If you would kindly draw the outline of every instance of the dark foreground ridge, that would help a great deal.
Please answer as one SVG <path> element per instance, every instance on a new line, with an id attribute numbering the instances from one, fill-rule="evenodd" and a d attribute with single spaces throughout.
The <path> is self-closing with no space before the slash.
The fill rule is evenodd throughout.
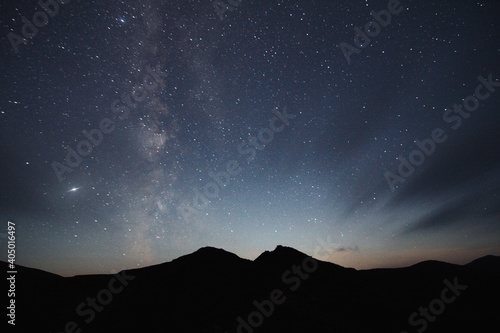
<path id="1" fill-rule="evenodd" d="M 195 332 L 199 333 L 218 332 L 258 333 L 263 332 L 452 332 L 472 331 L 486 332 L 488 327 L 498 327 L 500 288 L 500 256 L 485 256 L 465 265 L 457 265 L 436 261 L 426 261 L 406 268 L 390 269 L 356 270 L 316 260 L 292 248 L 279 246 L 273 252 L 266 251 L 253 261 L 241 258 L 234 254 L 220 249 L 207 247 L 169 262 L 144 268 L 124 271 L 114 275 L 87 275 L 66 278 L 39 270 L 18 266 L 16 286 L 16 330 L 22 331 L 78 333 L 95 332 Z M 0 262 L 6 272 L 6 263 Z"/>

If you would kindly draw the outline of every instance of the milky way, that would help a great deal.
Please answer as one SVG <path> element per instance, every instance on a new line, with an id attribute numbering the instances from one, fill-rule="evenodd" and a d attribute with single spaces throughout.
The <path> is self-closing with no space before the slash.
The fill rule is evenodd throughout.
<path id="1" fill-rule="evenodd" d="M 402 266 L 430 258 L 463 264 L 484 254 L 500 254 L 500 160 L 499 156 L 500 50 L 499 1 L 470 2 L 362 1 L 231 1 L 59 1 L 24 1 L 3 5 L 0 14 L 2 30 L 1 155 L 0 222 L 15 221 L 17 228 L 18 263 L 65 275 L 112 271 L 164 262 L 208 245 L 223 248 L 250 260 L 281 243 L 312 255 L 320 243 L 334 248 L 319 259 L 357 268 Z"/>

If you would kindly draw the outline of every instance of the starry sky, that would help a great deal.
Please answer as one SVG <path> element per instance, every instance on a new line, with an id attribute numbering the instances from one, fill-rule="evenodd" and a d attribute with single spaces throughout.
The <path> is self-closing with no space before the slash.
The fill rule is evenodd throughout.
<path id="1" fill-rule="evenodd" d="M 168 261 L 206 246 L 223 248 L 249 260 L 281 243 L 312 255 L 321 243 L 329 249 L 317 252 L 319 259 L 354 268 L 399 267 L 431 258 L 461 264 L 487 254 L 500 255 L 500 113 L 500 26 L 498 1 L 303 1 L 184 1 L 62 1 L 56 7 L 48 0 L 45 10 L 33 0 L 24 0 L 0 4 L 1 45 L 0 152 L 0 221 L 7 229 L 7 221 L 16 222 L 17 263 L 64 275 L 114 272 Z M 7 260 L 5 231 L 1 231 L 1 260 Z"/>

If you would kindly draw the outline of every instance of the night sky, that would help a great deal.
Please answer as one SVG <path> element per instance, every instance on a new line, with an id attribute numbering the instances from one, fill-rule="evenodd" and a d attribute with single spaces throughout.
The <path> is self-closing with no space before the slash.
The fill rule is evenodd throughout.
<path id="1" fill-rule="evenodd" d="M 114 272 L 168 261 L 206 246 L 223 248 L 249 260 L 281 243 L 311 255 L 323 243 L 332 249 L 319 252 L 319 259 L 359 269 L 410 265 L 429 258 L 462 264 L 487 254 L 500 255 L 500 34 L 500 1 L 305 1 L 179 1 L 62 1 L 57 10 L 49 0 L 45 10 L 34 0 L 23 0 L 1 4 L 0 205 L 2 260 L 7 258 L 5 231 L 8 220 L 16 223 L 17 263 L 64 275 Z"/>

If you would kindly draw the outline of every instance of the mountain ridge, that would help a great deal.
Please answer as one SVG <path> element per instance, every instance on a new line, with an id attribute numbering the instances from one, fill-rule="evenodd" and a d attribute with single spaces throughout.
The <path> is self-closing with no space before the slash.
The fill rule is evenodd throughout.
<path id="1" fill-rule="evenodd" d="M 73 322 L 82 333 L 127 330 L 162 332 L 168 327 L 179 332 L 235 332 L 240 333 L 291 332 L 325 332 L 334 330 L 341 332 L 369 332 L 375 327 L 390 332 L 400 332 L 408 328 L 410 315 L 442 296 L 448 285 L 466 286 L 435 322 L 429 323 L 426 332 L 439 332 L 456 331 L 473 324 L 479 330 L 487 328 L 500 309 L 499 305 L 490 305 L 489 299 L 500 297 L 500 287 L 497 282 L 500 278 L 500 256 L 481 257 L 464 266 L 435 261 L 428 261 L 402 268 L 359 271 L 315 259 L 293 248 L 278 246 L 272 251 L 266 251 L 254 260 L 245 259 L 222 249 L 206 247 L 189 254 L 161 264 L 122 271 L 116 274 L 79 275 L 72 277 L 63 277 L 39 270 L 19 266 L 16 283 L 16 302 L 20 303 L 16 326 L 32 329 L 34 323 L 38 332 L 64 332 L 67 324 Z M 244 326 L 260 316 L 263 322 L 254 327 Z"/>
<path id="2" fill-rule="evenodd" d="M 191 260 L 194 258 L 200 259 L 202 255 L 205 257 L 209 256 L 216 257 L 216 255 L 223 255 L 227 258 L 236 259 L 252 262 L 262 262 L 268 260 L 274 260 L 279 259 L 285 256 L 303 259 L 310 256 L 292 247 L 277 245 L 275 249 L 270 251 L 266 250 L 253 260 L 240 257 L 236 254 L 223 249 L 210 246 L 202 247 L 195 251 L 178 257 L 171 260 L 147 266 L 136 268 L 126 268 L 120 271 L 135 271 L 164 265 L 170 263 L 186 260 Z M 328 261 L 324 261 L 314 258 L 317 261 L 333 265 L 347 269 L 351 269 L 359 271 L 405 269 L 426 266 L 430 266 L 438 264 L 451 265 L 461 267 L 481 266 L 483 264 L 496 263 L 500 263 L 500 256 L 492 255 L 486 255 L 475 259 L 465 264 L 455 264 L 444 261 L 436 260 L 424 260 L 411 265 L 393 268 L 378 268 L 362 269 L 358 270 L 353 268 L 347 267 Z M 52 275 L 64 278 L 83 276 L 89 276 L 110 275 L 105 273 L 85 274 L 80 274 L 72 276 L 64 276 L 38 268 L 21 265 L 16 264 L 16 267 L 43 272 Z M 4 261 L 0 260 L 0 265 L 7 267 L 8 263 Z"/>

